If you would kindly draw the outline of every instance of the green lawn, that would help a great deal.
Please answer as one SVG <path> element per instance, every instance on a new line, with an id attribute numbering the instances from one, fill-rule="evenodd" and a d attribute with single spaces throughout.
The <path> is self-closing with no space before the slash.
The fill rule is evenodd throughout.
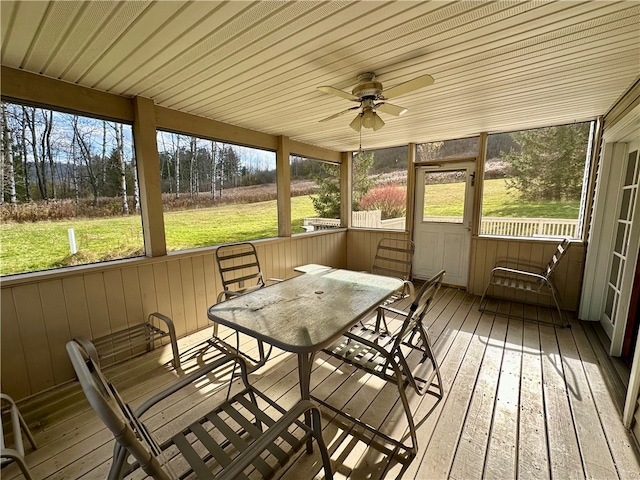
<path id="1" fill-rule="evenodd" d="M 114 259 L 143 255 L 143 237 L 140 217 L 130 216 L 99 219 L 80 219 L 64 221 L 49 221 L 33 223 L 8 223 L 0 225 L 0 274 L 5 275 L 24 272 L 44 270 L 70 265 L 85 264 Z M 227 205 L 213 208 L 168 212 L 164 214 L 167 246 L 168 250 L 179 250 L 245 240 L 273 237 L 278 235 L 276 200 L 251 204 Z M 310 197 L 292 197 L 292 221 L 294 233 L 302 232 L 302 218 L 316 216 Z M 69 228 L 74 228 L 78 252 L 75 256 L 70 255 L 68 233 Z"/>
<path id="2" fill-rule="evenodd" d="M 31 223 L 8 223 L 0 225 L 0 274 L 5 275 L 24 272 L 44 270 L 70 265 L 83 264 L 142 255 L 143 243 L 140 217 L 132 216 Z M 219 207 L 170 212 L 164 214 L 168 250 L 177 250 L 222 244 L 230 242 L 273 237 L 277 237 L 277 215 L 276 200 L 251 204 L 224 205 Z M 506 189 L 504 180 L 486 180 L 483 210 L 483 216 L 570 218 L 578 218 L 579 201 L 562 203 L 554 202 L 522 203 Z M 460 191 L 462 184 L 429 185 L 431 206 L 430 213 L 445 216 L 462 215 L 451 204 L 450 199 Z M 292 198 L 292 224 L 294 233 L 301 233 L 302 218 L 316 216 L 310 196 Z M 69 251 L 68 232 L 69 227 L 75 230 L 78 253 L 72 256 Z"/>
<path id="3" fill-rule="evenodd" d="M 536 202 L 524 202 L 519 200 L 515 192 L 507 190 L 504 179 L 493 179 L 484 181 L 482 216 L 491 217 L 534 218 L 551 218 L 578 219 L 580 200 L 565 202 L 542 201 Z M 452 202 L 451 198 L 459 198 L 465 183 L 448 183 L 450 184 L 427 185 L 426 191 L 429 202 L 428 215 L 441 216 L 462 216 L 462 206 Z"/>

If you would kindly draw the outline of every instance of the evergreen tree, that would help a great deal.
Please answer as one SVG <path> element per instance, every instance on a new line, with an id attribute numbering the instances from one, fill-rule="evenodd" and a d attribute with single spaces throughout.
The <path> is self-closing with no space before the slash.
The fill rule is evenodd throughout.
<path id="1" fill-rule="evenodd" d="M 519 146 L 519 151 L 513 149 L 501 155 L 512 167 L 512 177 L 507 180 L 507 188 L 517 191 L 523 200 L 563 200 L 579 198 L 581 193 L 587 145 L 590 127 L 589 123 L 576 124 L 523 131 L 511 134 L 513 138 Z"/>
<path id="2" fill-rule="evenodd" d="M 324 176 L 316 175 L 313 177 L 319 187 L 318 195 L 312 196 L 312 201 L 317 214 L 321 218 L 340 218 L 340 167 L 337 165 L 323 163 Z M 374 179 L 369 177 L 369 172 L 373 164 L 374 157 L 372 152 L 357 154 L 353 156 L 353 210 L 359 210 L 359 203 L 361 199 L 371 188 L 375 183 Z"/>

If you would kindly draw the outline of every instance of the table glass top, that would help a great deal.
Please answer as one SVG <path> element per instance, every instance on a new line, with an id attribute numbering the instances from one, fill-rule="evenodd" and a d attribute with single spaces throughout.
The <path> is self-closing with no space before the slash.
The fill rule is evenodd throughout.
<path id="1" fill-rule="evenodd" d="M 331 269 L 321 273 L 304 274 L 220 303 L 209 308 L 208 315 L 210 319 L 288 351 L 301 353 L 316 351 L 327 345 L 402 286 L 402 280 L 355 271 Z"/>

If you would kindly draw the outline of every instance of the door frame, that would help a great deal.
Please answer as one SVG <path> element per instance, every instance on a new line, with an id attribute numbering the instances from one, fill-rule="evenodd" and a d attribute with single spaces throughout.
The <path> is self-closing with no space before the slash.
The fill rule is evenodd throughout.
<path id="1" fill-rule="evenodd" d="M 424 200 L 424 173 L 429 172 L 466 171 L 465 193 L 462 223 L 456 225 L 466 229 L 468 233 L 466 238 L 467 242 L 466 264 L 464 267 L 464 284 L 459 286 L 469 289 L 469 280 L 471 272 L 471 254 L 472 250 L 473 230 L 476 197 L 474 188 L 478 187 L 477 176 L 477 164 L 476 159 L 468 159 L 451 160 L 440 163 L 432 163 L 415 165 L 414 172 L 414 204 L 412 238 L 414 243 L 418 244 L 417 239 L 418 232 L 422 223 L 422 218 L 424 211 L 423 198 Z M 414 273 L 416 268 L 411 268 Z M 428 222 L 436 224 L 438 222 Z M 422 205 L 422 209 L 418 208 Z"/>

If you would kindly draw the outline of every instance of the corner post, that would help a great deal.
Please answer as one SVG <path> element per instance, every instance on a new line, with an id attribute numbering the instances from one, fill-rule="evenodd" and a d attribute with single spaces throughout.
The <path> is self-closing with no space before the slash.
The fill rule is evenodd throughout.
<path id="1" fill-rule="evenodd" d="M 344 227 L 350 228 L 352 224 L 352 193 L 353 171 L 353 156 L 351 152 L 343 152 L 340 167 L 341 215 L 341 226 Z"/>
<path id="2" fill-rule="evenodd" d="M 139 185 L 141 197 L 141 208 L 146 256 L 151 257 L 163 256 L 167 254 L 163 214 L 161 183 L 159 163 L 159 157 L 156 140 L 156 121 L 154 104 L 152 100 L 136 96 L 133 100 L 134 108 L 134 121 L 133 125 L 134 143 L 139 179 Z"/>
<path id="3" fill-rule="evenodd" d="M 289 161 L 290 155 L 290 145 L 289 138 L 285 136 L 279 136 L 276 154 L 277 190 L 278 233 L 279 237 L 291 237 L 292 233 L 291 222 L 291 184 L 290 165 Z"/>

